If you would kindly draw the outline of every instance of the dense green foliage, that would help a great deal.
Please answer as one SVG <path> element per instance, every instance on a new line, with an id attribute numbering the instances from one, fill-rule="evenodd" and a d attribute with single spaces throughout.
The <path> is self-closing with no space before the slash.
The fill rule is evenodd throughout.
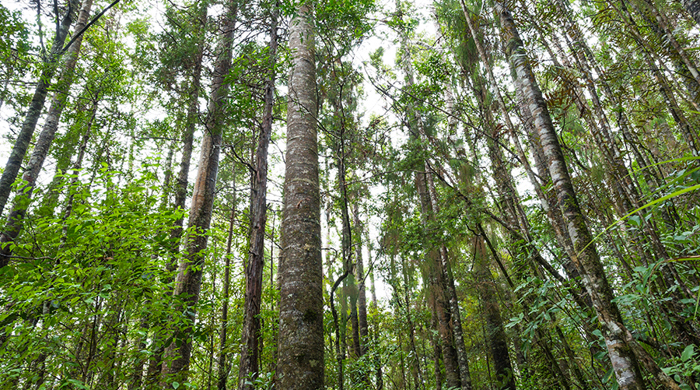
<path id="1" fill-rule="evenodd" d="M 700 130 L 699 27 L 683 2 L 667 0 L 568 0 L 456 1 L 376 3 L 370 0 L 328 0 L 315 3 L 314 16 L 324 278 L 325 387 L 336 389 L 446 389 L 456 376 L 461 389 L 547 389 L 666 389 L 665 373 L 679 389 L 700 389 Z M 58 130 L 31 199 L 19 195 L 28 191 L 22 178 L 16 180 L 2 223 L 11 226 L 10 208 L 25 210 L 18 239 L 3 242 L 11 253 L 8 265 L 0 267 L 0 389 L 87 389 L 222 388 L 216 372 L 224 372 L 224 385 L 237 388 L 251 229 L 251 203 L 256 191 L 256 149 L 263 119 L 265 83 L 272 71 L 276 76 L 268 179 L 259 363 L 260 372 L 249 379 L 256 389 L 275 389 L 280 296 L 277 281 L 284 176 L 286 103 L 294 100 L 286 83 L 294 66 L 286 38 L 299 1 L 156 0 L 118 3 L 87 29 Z M 0 152 L 8 156 L 25 116 L 59 18 L 80 8 L 76 1 L 52 4 L 33 1 L 0 4 Z M 233 57 L 222 115 L 223 136 L 211 227 L 205 232 L 187 226 L 190 201 L 182 209 L 176 202 L 180 187 L 192 198 L 197 160 L 179 177 L 189 129 L 194 129 L 194 156 L 198 156 L 210 114 L 208 103 L 225 6 L 236 6 Z M 520 61 L 528 61 L 554 126 L 579 209 L 593 241 L 576 248 L 577 229 L 562 201 L 532 115 L 542 108 L 528 98 Z M 589 246 L 595 248 L 628 335 L 643 377 L 639 388 L 621 384 L 610 345 L 610 321 L 590 297 L 603 290 L 578 260 Z M 187 241 L 198 235 L 208 235 L 201 289 L 193 309 L 174 294 L 178 264 L 188 262 Z M 165 347 L 175 343 L 174 332 L 188 327 L 193 348 L 185 380 L 159 377 Z M 270 23 L 280 14 L 278 59 L 270 70 Z M 507 28 L 504 9 L 511 13 L 524 47 L 509 55 L 519 42 Z M 60 65 L 48 93 L 59 91 L 65 79 Z M 95 16 L 111 3 L 98 0 L 92 7 Z M 228 296 L 225 291 L 226 258 L 230 259 Z M 223 317 L 229 338 L 220 344 Z"/>

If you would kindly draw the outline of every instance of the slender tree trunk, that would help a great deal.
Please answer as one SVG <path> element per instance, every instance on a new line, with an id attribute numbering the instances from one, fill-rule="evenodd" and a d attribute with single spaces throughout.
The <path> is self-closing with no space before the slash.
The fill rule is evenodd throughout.
<path id="1" fill-rule="evenodd" d="M 222 319 L 220 334 L 220 338 L 217 379 L 217 390 L 226 390 L 228 374 L 229 373 L 227 337 L 228 323 L 229 290 L 230 288 L 230 269 L 231 251 L 233 239 L 233 231 L 236 214 L 236 208 L 237 198 L 236 194 L 235 171 L 233 175 L 233 199 L 231 205 L 231 212 L 229 220 L 229 227 L 226 247 L 224 271 L 223 292 Z"/>
<path id="2" fill-rule="evenodd" d="M 411 283 L 409 274 L 410 272 L 408 268 L 404 256 L 401 257 L 404 295 L 404 306 L 405 318 L 408 329 L 408 346 L 411 357 L 411 374 L 414 385 L 414 389 L 425 389 L 425 385 L 422 380 L 423 375 L 421 370 L 420 361 L 416 346 L 416 329 L 414 320 L 412 319 L 411 308 L 412 301 L 411 296 Z"/>
<path id="3" fill-rule="evenodd" d="M 376 293 L 376 288 L 373 267 L 370 271 L 371 291 L 371 302 L 370 311 L 374 319 L 373 330 L 373 335 L 372 333 L 375 349 L 379 344 L 379 311 Z M 375 378 L 376 390 L 383 390 L 384 386 L 381 358 L 379 353 L 375 353 L 374 356 Z M 370 258 L 372 253 L 370 248 Z M 371 258 L 367 260 L 371 263 Z"/>
<path id="4" fill-rule="evenodd" d="M 488 342 L 490 346 L 491 354 L 494 364 L 497 390 L 515 390 L 515 378 L 510 359 L 508 349 L 507 340 L 505 332 L 498 302 L 496 298 L 498 295 L 495 288 L 493 277 L 489 268 L 488 255 L 485 248 L 483 237 L 478 236 L 475 238 L 474 253 L 474 269 L 478 284 L 478 289 L 481 301 L 483 305 L 484 315 L 486 321 L 485 330 Z"/>
<path id="5" fill-rule="evenodd" d="M 208 331 L 209 329 L 209 341 L 208 360 L 208 364 L 206 376 L 207 390 L 211 390 L 212 379 L 213 377 L 214 357 L 215 353 L 214 342 L 215 327 L 214 322 L 214 316 L 211 316 L 209 320 Z M 216 273 L 211 273 L 212 283 L 212 291 L 215 296 L 216 294 Z M 214 248 L 213 253 L 213 257 L 217 258 L 216 248 Z"/>
<path id="6" fill-rule="evenodd" d="M 444 274 L 441 266 L 442 260 L 440 252 L 438 248 L 433 248 L 428 250 L 425 259 L 429 269 L 430 293 L 434 296 L 439 335 L 445 369 L 445 378 L 448 388 L 456 387 L 461 389 L 461 381 L 460 376 L 459 363 L 453 337 L 454 333 L 452 327 L 452 317 L 446 292 L 446 283 Z M 435 219 L 432 210 L 432 204 L 426 182 L 425 173 L 415 172 L 415 184 L 421 199 L 421 213 L 424 224 Z"/>
<path id="7" fill-rule="evenodd" d="M 207 2 L 202 0 L 197 4 L 198 10 L 195 23 L 197 27 L 195 33 L 199 35 L 190 70 L 191 83 L 187 92 L 189 97 L 185 125 L 182 132 L 182 153 L 179 171 L 175 188 L 175 199 L 174 208 L 184 210 L 187 197 L 188 181 L 193 149 L 194 134 L 200 115 L 199 108 L 199 96 L 201 88 L 201 79 L 202 61 L 204 49 L 204 35 L 206 31 L 206 26 L 208 6 Z M 171 233 L 171 238 L 173 242 L 173 255 L 179 254 L 180 245 L 183 229 L 184 217 L 175 220 Z M 174 255 L 167 264 L 168 271 L 173 272 L 177 269 Z"/>
<path id="8" fill-rule="evenodd" d="M 192 63 L 188 64 L 191 82 L 187 91 L 189 99 L 187 103 L 187 111 L 185 125 L 182 130 L 181 140 L 182 144 L 182 155 L 179 163 L 180 167 L 174 188 L 174 209 L 185 210 L 186 204 L 195 130 L 200 120 L 200 107 L 199 98 L 201 87 L 201 75 L 204 44 L 204 36 L 206 29 L 208 6 L 207 1 L 199 1 L 196 5 L 197 9 L 194 23 L 196 26 L 194 34 L 198 35 Z M 164 281 L 167 285 L 171 283 L 177 270 L 177 256 L 180 252 L 180 248 L 183 231 L 184 215 L 174 221 L 170 234 L 172 245 L 170 249 L 170 255 L 166 263 L 167 276 Z M 152 384 L 158 382 L 158 377 L 162 369 L 163 354 L 168 346 L 165 344 L 167 335 L 162 331 L 155 333 L 153 343 L 154 349 L 153 354 L 149 362 L 148 373 L 148 382 Z M 158 323 L 165 323 L 165 318 L 153 319 Z M 164 293 L 170 295 L 172 291 Z"/>
<path id="9" fill-rule="evenodd" d="M 446 297 L 449 303 L 453 325 L 453 329 L 455 348 L 459 369 L 461 385 L 461 390 L 472 390 L 471 379 L 468 363 L 467 351 L 464 339 L 461 318 L 461 313 L 451 266 L 446 246 L 443 244 L 440 249 L 441 270 L 444 276 Z M 434 183 L 431 173 L 426 173 L 426 178 L 433 211 L 434 215 L 439 213 L 438 201 Z"/>
<path id="10" fill-rule="evenodd" d="M 284 193 L 284 218 L 282 222 L 282 252 L 278 273 L 280 286 L 279 351 L 277 370 L 277 386 L 282 389 L 321 390 L 324 386 L 323 285 L 321 250 L 319 172 L 316 122 L 317 110 L 315 74 L 314 37 L 312 23 L 312 3 L 304 2 L 298 6 L 296 15 L 291 22 L 289 46 L 292 52 L 292 65 L 290 69 L 287 129 L 287 148 Z"/>
<path id="11" fill-rule="evenodd" d="M 12 185 L 18 176 L 22 162 L 25 156 L 44 105 L 53 76 L 57 68 L 65 41 L 68 34 L 69 28 L 72 23 L 77 2 L 73 0 L 69 2 L 69 7 L 59 25 L 49 54 L 43 65 L 42 70 L 25 118 L 1 177 L 0 178 L 0 214 L 1 216 L 10 195 Z M 5 259 L 0 259 L 0 268 L 7 264 Z"/>
<path id="12" fill-rule="evenodd" d="M 186 257 L 179 267 L 174 296 L 181 300 L 174 312 L 187 312 L 186 324 L 175 329 L 172 342 L 166 351 L 163 364 L 162 375 L 167 387 L 172 387 L 172 382 L 184 383 L 188 374 L 192 344 L 192 335 L 195 317 L 195 310 L 201 288 L 201 282 L 207 244 L 207 234 L 211 220 L 223 130 L 222 121 L 225 109 L 228 87 L 225 81 L 231 66 L 233 36 L 238 4 L 236 0 L 230 0 L 226 6 L 226 12 L 220 27 L 220 40 L 217 50 L 217 59 L 213 74 L 212 88 L 209 103 L 209 113 L 206 124 L 206 130 L 202 145 L 198 170 L 193 193 L 188 225 L 195 230 L 187 240 Z"/>
<path id="13" fill-rule="evenodd" d="M 356 272 L 356 278 L 358 282 L 358 297 L 357 304 L 358 308 L 360 343 L 360 356 L 364 355 L 367 351 L 368 335 L 367 306 L 366 301 L 366 289 L 365 284 L 366 276 L 364 268 L 362 249 L 363 248 L 362 233 L 364 228 L 360 219 L 359 210 L 359 199 L 356 199 L 354 206 L 354 223 L 356 230 Z"/>
<path id="14" fill-rule="evenodd" d="M 355 359 L 359 358 L 362 354 L 361 349 L 359 326 L 359 318 L 357 306 L 358 288 L 356 281 L 355 274 L 356 270 L 354 266 L 353 267 L 354 272 L 350 276 L 350 281 L 348 284 L 347 294 L 350 302 L 350 321 L 352 337 L 352 352 Z"/>
<path id="15" fill-rule="evenodd" d="M 272 15 L 269 51 L 270 61 L 267 81 L 265 87 L 265 99 L 262 126 L 256 156 L 256 165 L 251 193 L 252 201 L 251 213 L 250 248 L 246 270 L 245 311 L 241 343 L 242 347 L 239 369 L 239 390 L 253 390 L 252 384 L 246 384 L 248 380 L 257 378 L 259 371 L 258 363 L 259 357 L 259 340 L 261 328 L 259 315 L 262 299 L 262 292 L 264 261 L 264 241 L 267 212 L 266 191 L 267 193 L 268 148 L 272 131 L 275 79 L 274 69 L 276 62 L 278 4 Z"/>
<path id="16" fill-rule="evenodd" d="M 344 330 L 345 326 L 345 319 L 342 320 L 342 326 L 339 322 L 338 315 L 335 306 L 334 294 L 338 286 L 349 274 L 349 270 L 345 269 L 343 273 L 335 282 L 331 289 L 330 296 L 330 302 L 335 334 L 335 346 L 336 360 L 338 367 L 338 390 L 344 390 L 344 372 L 345 346 L 345 335 Z M 343 306 L 343 314 L 345 314 L 345 309 Z M 346 298 L 342 297 L 343 301 Z"/>
<path id="17" fill-rule="evenodd" d="M 167 155 L 165 159 L 164 173 L 163 184 L 163 191 L 161 201 L 162 208 L 165 209 L 169 206 L 169 199 L 171 192 L 171 185 L 173 172 L 172 168 L 173 158 L 174 157 L 176 140 L 171 141 L 169 146 Z"/>
<path id="18" fill-rule="evenodd" d="M 8 264 L 13 249 L 8 243 L 13 242 L 22 231 L 23 221 L 30 203 L 37 179 L 56 133 L 62 112 L 65 107 L 68 94 L 72 85 L 74 70 L 77 62 L 83 35 L 75 40 L 66 53 L 66 61 L 63 66 L 61 78 L 58 88 L 53 97 L 46 120 L 31 156 L 26 170 L 22 178 L 26 183 L 19 190 L 3 232 L 0 235 L 0 267 Z M 84 0 L 80 10 L 77 22 L 74 28 L 74 35 L 86 26 L 93 0 Z"/>

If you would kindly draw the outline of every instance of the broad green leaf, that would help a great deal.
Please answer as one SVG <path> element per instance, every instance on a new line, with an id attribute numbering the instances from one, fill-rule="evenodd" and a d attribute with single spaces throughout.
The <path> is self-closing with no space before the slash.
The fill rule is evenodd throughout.
<path id="1" fill-rule="evenodd" d="M 682 361 L 685 362 L 689 360 L 693 357 L 694 353 L 694 345 L 692 344 L 686 347 L 682 353 L 681 358 Z"/>

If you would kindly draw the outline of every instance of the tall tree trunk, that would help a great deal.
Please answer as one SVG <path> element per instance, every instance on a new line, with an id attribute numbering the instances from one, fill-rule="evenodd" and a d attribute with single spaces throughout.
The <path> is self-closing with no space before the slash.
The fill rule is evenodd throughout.
<path id="1" fill-rule="evenodd" d="M 450 300 L 448 294 L 446 277 L 443 271 L 442 256 L 438 247 L 426 248 L 425 260 L 428 268 L 428 280 L 430 284 L 430 293 L 435 301 L 435 307 L 445 369 L 445 377 L 447 386 L 461 388 L 460 367 L 455 346 L 451 311 L 449 305 Z M 429 222 L 434 220 L 435 216 L 428 185 L 428 166 L 425 161 L 422 161 L 414 174 L 414 183 L 419 195 L 422 223 L 427 228 Z M 401 65 L 405 73 L 406 84 L 409 88 L 414 86 L 415 82 L 411 60 L 411 46 L 408 34 L 405 28 L 400 28 L 399 32 L 402 52 Z M 414 142 L 423 138 L 425 134 L 421 114 L 410 105 L 407 111 L 410 139 Z M 397 18 L 403 22 L 403 13 L 400 2 L 397 0 Z M 426 246 L 430 245 L 426 240 Z"/>
<path id="2" fill-rule="evenodd" d="M 282 252 L 278 273 L 280 287 L 279 350 L 277 369 L 277 386 L 282 389 L 321 390 L 324 386 L 323 281 L 321 252 L 319 172 L 316 122 L 317 112 L 314 45 L 312 2 L 304 2 L 298 6 L 296 15 L 291 22 L 289 46 L 292 52 L 292 64 L 289 77 L 289 88 L 287 130 L 287 148 L 284 193 L 284 218 L 282 222 Z"/>
<path id="3" fill-rule="evenodd" d="M 191 83 L 187 92 L 189 98 L 185 124 L 182 133 L 182 154 L 180 164 L 180 168 L 176 182 L 174 208 L 184 210 L 187 197 L 188 181 L 193 149 L 194 134 L 200 115 L 200 110 L 199 96 L 201 88 L 201 81 L 202 61 L 204 50 L 204 37 L 206 30 L 208 3 L 202 0 L 197 3 L 198 8 L 194 23 L 197 27 L 194 33 L 199 35 L 190 70 Z M 180 245 L 183 230 L 184 216 L 176 220 L 171 231 L 171 238 L 173 242 L 173 254 L 179 253 Z M 173 256 L 167 264 L 168 271 L 173 272 L 178 268 Z"/>
<path id="4" fill-rule="evenodd" d="M 623 217 L 641 206 L 643 202 L 639 193 L 632 180 L 632 176 L 625 165 L 620 151 L 617 147 L 605 118 L 602 105 L 598 96 L 587 59 L 582 35 L 577 25 L 572 21 L 566 4 L 560 0 L 556 0 L 556 6 L 560 14 L 564 17 L 565 25 L 574 43 L 572 50 L 575 54 L 575 58 L 582 72 L 597 115 L 601 119 L 600 134 L 594 134 L 594 139 L 598 148 L 602 151 L 609 168 L 607 172 L 609 180 L 615 191 L 617 202 L 618 216 Z M 670 258 L 653 224 L 647 221 L 642 213 L 638 213 L 642 224 L 644 234 L 637 234 L 631 237 L 631 242 L 640 243 L 651 241 L 651 250 L 642 248 L 638 243 L 638 251 L 641 256 L 656 257 L 666 261 Z M 663 300 L 663 307 L 666 314 L 670 319 L 676 331 L 686 344 L 698 342 L 697 335 L 685 320 L 678 315 L 682 310 L 680 302 L 683 298 L 678 292 L 672 292 L 670 300 Z M 658 21 L 658 25 L 655 29 L 661 40 L 665 39 L 664 34 L 669 35 L 673 48 L 684 57 L 683 49 L 672 37 L 672 33 L 668 28 L 665 17 L 657 10 L 653 4 L 647 4 Z M 680 278 L 674 278 L 675 267 L 672 263 L 661 267 L 662 274 L 667 283 L 669 288 L 677 282 L 681 287 L 686 287 Z M 690 299 L 694 298 L 689 289 L 683 288 Z M 641 38 L 636 35 L 638 39 L 638 43 L 642 44 Z M 649 24 L 655 24 L 654 20 L 649 20 Z M 632 23 L 631 15 L 626 13 Z M 689 65 L 691 71 L 696 69 Z"/>
<path id="5" fill-rule="evenodd" d="M 267 192 L 268 148 L 272 131 L 275 79 L 274 69 L 276 62 L 278 3 L 272 13 L 271 28 L 269 50 L 269 67 L 265 90 L 265 99 L 262 124 L 256 156 L 256 164 L 253 183 L 251 188 L 252 206 L 251 211 L 250 248 L 246 270 L 246 280 L 245 309 L 241 343 L 242 347 L 239 369 L 239 390 L 253 390 L 251 380 L 257 378 L 259 371 L 258 363 L 259 357 L 259 340 L 261 328 L 259 315 L 262 299 L 262 292 L 264 261 L 264 241 L 267 213 L 266 190 Z"/>
<path id="6" fill-rule="evenodd" d="M 484 237 L 476 236 L 474 242 L 474 271 L 477 279 L 479 295 L 483 306 L 485 321 L 485 331 L 490 348 L 491 354 L 494 364 L 497 390 L 515 390 L 515 378 L 509 355 L 507 341 L 499 306 L 497 299 L 498 294 L 495 288 L 493 277 L 490 270 L 488 256 L 484 243 Z"/>
<path id="7" fill-rule="evenodd" d="M 373 268 L 370 269 L 371 293 L 371 302 L 370 311 L 374 320 L 372 337 L 375 346 L 379 345 L 379 311 L 376 292 L 375 278 Z M 383 390 L 384 386 L 381 359 L 379 354 L 375 352 L 374 356 L 375 378 L 375 385 L 377 390 Z M 369 251 L 370 259 L 367 259 L 371 264 L 371 246 Z"/>
<path id="8" fill-rule="evenodd" d="M 442 267 L 442 256 L 438 248 L 429 248 L 425 260 L 429 269 L 430 294 L 434 297 L 439 336 L 442 349 L 443 361 L 445 368 L 445 380 L 448 388 L 461 388 L 461 383 L 459 363 L 455 346 L 451 311 L 449 307 L 449 301 L 445 277 Z M 426 182 L 426 173 L 416 172 L 414 181 L 421 201 L 421 213 L 424 224 L 427 228 L 427 223 L 434 220 L 432 205 Z"/>
<path id="9" fill-rule="evenodd" d="M 569 237 L 566 235 L 562 216 L 560 210 L 556 208 L 552 199 L 546 195 L 542 188 L 542 183 L 538 178 L 530 164 L 521 145 L 516 129 L 510 118 L 505 101 L 499 89 L 491 67 L 489 57 L 481 42 L 476 28 L 470 16 L 465 2 L 461 0 L 462 9 L 469 29 L 487 73 L 489 82 L 495 91 L 503 118 L 509 131 L 517 152 L 518 157 L 524 168 L 547 215 L 554 229 L 557 240 L 561 247 L 572 257 L 574 253 Z M 531 125 L 531 114 L 526 102 L 522 101 L 520 105 L 523 117 L 523 124 L 529 136 Z M 538 149 L 533 151 L 539 172 L 539 178 L 550 178 L 541 160 L 541 154 Z M 564 261 L 564 267 L 571 280 L 576 280 L 580 274 L 570 261 Z M 527 223 L 521 218 L 521 227 L 525 227 Z M 476 91 L 477 97 L 481 97 L 481 93 Z M 525 231 L 525 238 L 530 235 Z"/>
<path id="10" fill-rule="evenodd" d="M 60 83 L 58 83 L 58 90 L 54 93 L 47 117 L 30 159 L 26 170 L 22 178 L 26 183 L 19 190 L 3 232 L 0 235 L 0 267 L 8 264 L 13 249 L 8 243 L 13 242 L 21 232 L 24 218 L 32 197 L 37 179 L 56 133 L 62 112 L 65 107 L 68 94 L 72 85 L 75 67 L 77 62 L 83 35 L 80 35 L 66 52 L 66 61 L 63 66 Z M 77 22 L 75 26 L 73 35 L 77 34 L 86 26 L 93 0 L 84 0 L 80 10 Z M 101 93 L 97 90 L 96 94 Z"/>
<path id="11" fill-rule="evenodd" d="M 193 149 L 194 133 L 200 120 L 200 108 L 199 98 L 201 87 L 201 75 L 204 46 L 204 37 L 206 30 L 208 3 L 200 0 L 196 5 L 197 9 L 194 23 L 196 27 L 193 34 L 198 35 L 192 62 L 189 66 L 190 85 L 187 91 L 188 95 L 187 110 L 185 125 L 182 130 L 182 153 L 180 161 L 180 168 L 175 184 L 173 209 L 185 211 L 189 179 L 189 175 Z M 164 281 L 167 285 L 172 282 L 178 266 L 176 259 L 180 251 L 181 240 L 183 232 L 184 215 L 176 219 L 170 231 L 172 246 L 165 267 L 167 272 L 167 276 Z M 163 354 L 168 346 L 165 344 L 167 335 L 163 331 L 154 333 L 154 340 L 152 344 L 155 350 L 149 362 L 148 373 L 148 383 L 157 383 L 160 372 L 161 374 Z M 164 318 L 153 319 L 158 323 L 166 323 Z M 166 294 L 170 295 L 173 291 L 167 291 Z"/>
<path id="12" fill-rule="evenodd" d="M 412 301 L 411 296 L 411 283 L 410 272 L 408 268 L 404 257 L 401 255 L 404 297 L 404 304 L 405 320 L 408 327 L 408 346 L 410 355 L 411 367 L 411 374 L 414 385 L 414 389 L 425 389 L 425 385 L 422 380 L 423 376 L 420 364 L 420 361 L 416 346 L 416 329 L 414 320 L 412 319 L 411 308 Z"/>
<path id="13" fill-rule="evenodd" d="M 36 126 L 44 105 L 53 76 L 57 68 L 65 41 L 68 34 L 70 25 L 72 24 L 77 1 L 71 0 L 68 8 L 57 29 L 50 52 L 42 65 L 41 73 L 21 129 L 18 135 L 0 180 L 0 214 L 1 216 L 10 194 L 12 185 L 15 181 L 18 175 Z M 6 266 L 6 262 L 0 258 L 0 267 Z"/>
<path id="14" fill-rule="evenodd" d="M 509 10 L 500 1 L 497 6 L 503 33 L 507 41 L 506 54 L 513 72 L 519 81 L 522 93 L 531 108 L 535 130 L 539 136 L 550 174 L 553 180 L 558 202 L 568 226 L 569 235 L 578 256 L 574 259 L 579 269 L 583 271 L 584 283 L 596 309 L 613 367 L 620 387 L 624 390 L 641 390 L 646 388 L 639 364 L 639 359 L 651 373 L 662 383 L 670 389 L 680 389 L 671 378 L 662 372 L 650 356 L 639 346 L 625 326 L 618 308 L 613 301 L 615 297 L 609 284 L 595 245 L 591 245 L 591 236 L 578 204 L 565 159 L 544 99 L 533 73 L 522 42 Z"/>
<path id="15" fill-rule="evenodd" d="M 466 347 L 464 339 L 461 318 L 461 313 L 451 266 L 446 245 L 442 244 L 440 248 L 440 267 L 444 278 L 446 299 L 448 300 L 451 312 L 451 319 L 453 323 L 453 329 L 455 348 L 459 369 L 461 385 L 461 390 L 471 390 L 472 388 Z M 439 212 L 438 201 L 432 174 L 429 172 L 425 174 L 432 206 L 432 211 L 436 216 Z"/>
<path id="16" fill-rule="evenodd" d="M 363 246 L 363 231 L 364 227 L 360 219 L 359 210 L 359 199 L 356 199 L 354 206 L 354 223 L 356 231 L 356 278 L 358 282 L 358 297 L 357 304 L 358 308 L 360 343 L 360 356 L 364 355 L 367 351 L 368 335 L 367 306 L 366 301 L 366 286 L 365 282 L 366 278 L 364 266 L 362 250 Z"/>
<path id="17" fill-rule="evenodd" d="M 208 238 L 206 234 L 210 225 L 218 170 L 223 128 L 222 123 L 228 89 L 225 79 L 231 68 L 233 35 L 238 4 L 236 0 L 229 0 L 226 6 L 226 11 L 220 27 L 220 41 L 216 51 L 217 58 L 214 70 L 205 133 L 202 143 L 199 165 L 193 193 L 188 226 L 195 231 L 187 238 L 186 256 L 179 267 L 174 296 L 181 301 L 175 309 L 177 313 L 187 312 L 186 324 L 174 330 L 173 341 L 167 348 L 164 359 L 162 373 L 166 386 L 172 386 L 172 382 L 184 383 L 188 374 L 192 344 L 192 333 L 194 329 L 195 311 L 199 296 Z"/>
<path id="18" fill-rule="evenodd" d="M 229 370 L 227 341 L 228 319 L 229 294 L 230 284 L 230 269 L 231 251 L 233 240 L 233 231 L 236 214 L 236 208 L 237 198 L 236 194 L 235 171 L 233 175 L 233 199 L 231 205 L 231 212 L 229 220 L 229 227 L 226 247 L 224 271 L 223 290 L 222 318 L 219 344 L 219 348 L 217 390 L 226 390 L 228 376 Z"/>
<path id="19" fill-rule="evenodd" d="M 623 1 L 618 9 L 617 4 L 611 3 L 611 5 L 616 11 L 637 44 L 642 56 L 657 84 L 662 97 L 666 103 L 668 109 L 677 124 L 682 136 L 690 149 L 696 154 L 700 153 L 700 143 L 697 133 L 690 124 L 683 111 L 678 104 L 668 80 L 659 67 L 653 51 L 648 48 L 630 11 L 627 7 L 627 4 Z"/>

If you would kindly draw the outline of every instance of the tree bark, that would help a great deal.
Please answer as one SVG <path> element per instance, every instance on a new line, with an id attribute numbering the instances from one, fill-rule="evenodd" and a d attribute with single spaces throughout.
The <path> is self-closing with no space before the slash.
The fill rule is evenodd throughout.
<path id="1" fill-rule="evenodd" d="M 280 286 L 279 349 L 276 384 L 280 389 L 321 390 L 324 386 L 323 285 L 322 261 L 321 256 L 319 171 L 316 122 L 317 112 L 314 45 L 314 36 L 312 24 L 312 3 L 304 2 L 298 6 L 296 15 L 290 25 L 290 48 L 292 52 L 292 65 L 290 70 L 287 124 L 287 148 L 284 193 L 284 216 L 281 229 L 282 247 L 278 276 Z"/>
<path id="2" fill-rule="evenodd" d="M 375 347 L 379 342 L 379 311 L 376 293 L 375 277 L 373 269 L 370 269 L 371 293 L 371 301 L 370 310 L 374 319 L 373 329 L 373 333 L 372 335 Z M 384 387 L 382 366 L 380 356 L 377 352 L 374 356 L 375 380 L 375 385 L 377 390 L 383 390 Z M 370 258 L 372 253 L 370 246 Z M 371 257 L 369 261 L 371 264 Z"/>
<path id="3" fill-rule="evenodd" d="M 186 312 L 186 324 L 174 330 L 173 341 L 166 350 L 162 370 L 163 379 L 166 387 L 172 387 L 173 382 L 184 383 L 188 374 L 192 344 L 192 335 L 195 317 L 195 310 L 201 288 L 201 282 L 208 238 L 206 234 L 210 227 L 223 130 L 222 123 L 228 89 L 225 79 L 229 72 L 231 66 L 233 35 L 238 5 L 236 0 L 229 0 L 220 30 L 220 41 L 216 51 L 217 58 L 214 70 L 205 133 L 202 143 L 199 165 L 193 193 L 188 225 L 195 230 L 187 240 L 186 257 L 180 264 L 175 289 L 173 295 L 181 301 L 175 309 L 176 314 Z"/>
<path id="4" fill-rule="evenodd" d="M 366 291 L 365 282 L 366 278 L 363 259 L 362 248 L 362 239 L 363 235 L 362 233 L 364 228 L 360 219 L 359 210 L 359 199 L 356 199 L 354 206 L 354 223 L 356 231 L 356 273 L 356 277 L 359 289 L 357 303 L 358 308 L 360 343 L 360 356 L 364 355 L 367 351 L 368 335 L 367 306 Z"/>
<path id="5" fill-rule="evenodd" d="M 229 372 L 228 356 L 227 341 L 228 319 L 229 293 L 230 287 L 230 270 L 231 250 L 233 239 L 233 231 L 236 214 L 236 194 L 235 171 L 233 175 L 233 199 L 231 205 L 231 212 L 229 220 L 229 227 L 226 247 L 224 271 L 223 292 L 222 317 L 219 346 L 219 352 L 217 377 L 217 390 L 226 390 L 228 374 Z"/>
<path id="6" fill-rule="evenodd" d="M 269 68 L 266 82 L 262 125 L 256 155 L 256 164 L 253 183 L 251 188 L 252 206 L 251 211 L 250 248 L 246 270 L 245 311 L 241 342 L 242 348 L 239 369 L 239 390 L 253 390 L 253 384 L 248 380 L 257 378 L 259 371 L 258 363 L 259 357 L 259 339 L 261 326 L 259 317 L 262 298 L 262 292 L 264 261 L 264 241 L 267 213 L 266 190 L 267 192 L 268 148 L 272 131 L 272 111 L 274 103 L 275 79 L 274 69 L 276 62 L 278 4 L 272 14 L 269 50 Z"/>
<path id="7" fill-rule="evenodd" d="M 188 105 L 186 117 L 185 126 L 182 131 L 182 153 L 179 171 L 176 184 L 174 208 L 184 210 L 187 197 L 188 180 L 193 149 L 194 132 L 199 121 L 199 97 L 201 86 L 201 79 L 202 61 L 204 50 L 204 35 L 206 30 L 206 26 L 208 6 L 205 1 L 200 1 L 197 5 L 199 8 L 195 23 L 198 28 L 195 34 L 201 34 L 201 41 L 197 43 L 197 47 L 194 54 L 194 61 L 191 68 L 191 83 L 188 89 Z M 180 239 L 182 235 L 184 218 L 180 218 L 175 221 L 171 236 L 175 241 L 173 249 L 175 253 L 179 252 Z M 167 265 L 170 271 L 175 271 L 178 265 L 171 262 Z"/>
<path id="8" fill-rule="evenodd" d="M 500 390 L 515 390 L 515 378 L 509 355 L 507 340 L 505 332 L 498 302 L 496 298 L 498 294 L 495 288 L 493 277 L 490 270 L 488 258 L 484 243 L 484 239 L 481 235 L 474 238 L 474 271 L 477 279 L 479 295 L 483 306 L 485 321 L 485 330 L 491 353 L 494 364 L 496 380 L 496 388 Z"/>
<path id="9" fill-rule="evenodd" d="M 199 34 L 199 41 L 193 57 L 193 61 L 189 68 L 191 82 L 187 91 L 188 95 L 187 110 L 185 125 L 182 131 L 182 155 L 180 161 L 180 168 L 175 185 L 173 209 L 185 211 L 190 169 L 193 149 L 194 133 L 200 117 L 199 98 L 201 87 L 201 75 L 204 46 L 204 35 L 206 31 L 208 5 L 205 1 L 201 1 L 196 4 L 197 10 L 195 19 L 196 30 L 193 34 Z M 170 231 L 171 242 L 170 255 L 165 266 L 167 273 L 164 282 L 169 285 L 173 280 L 178 266 L 176 260 L 177 256 L 180 252 L 180 248 L 183 231 L 184 215 L 176 219 Z M 148 382 L 155 383 L 162 368 L 163 353 L 168 346 L 164 344 L 166 335 L 158 331 L 154 336 L 153 344 L 155 349 L 149 363 L 148 376 Z M 165 319 L 156 319 L 157 322 L 163 323 Z M 170 295 L 173 291 L 167 291 L 166 294 Z"/>
<path id="10" fill-rule="evenodd" d="M 452 322 L 455 348 L 459 370 L 461 385 L 461 390 L 471 390 L 472 388 L 470 371 L 469 370 L 467 352 L 463 334 L 460 309 L 453 275 L 451 265 L 446 245 L 442 244 L 440 248 L 440 267 L 444 278 L 446 299 L 448 300 L 450 309 Z M 439 211 L 437 195 L 431 173 L 426 173 L 426 179 L 432 207 L 433 214 L 437 215 Z"/>
<path id="11" fill-rule="evenodd" d="M 462 382 L 460 376 L 460 367 L 454 340 L 454 334 L 446 277 L 443 270 L 442 257 L 438 247 L 426 240 L 426 252 L 424 260 L 429 271 L 427 277 L 431 294 L 433 299 L 441 344 L 446 383 L 449 388 L 455 387 L 462 388 Z M 427 230 L 429 222 L 434 221 L 435 216 L 428 185 L 428 166 L 425 160 L 419 159 L 420 161 L 414 174 L 414 184 L 419 196 L 422 223 Z M 405 74 L 406 84 L 408 88 L 414 87 L 415 83 L 411 58 L 411 46 L 407 31 L 402 27 L 399 32 L 401 43 L 402 56 L 400 62 Z M 409 133 L 410 139 L 415 142 L 425 136 L 421 114 L 410 104 L 407 110 Z M 403 13 L 400 2 L 397 1 L 397 17 L 403 22 Z"/>

